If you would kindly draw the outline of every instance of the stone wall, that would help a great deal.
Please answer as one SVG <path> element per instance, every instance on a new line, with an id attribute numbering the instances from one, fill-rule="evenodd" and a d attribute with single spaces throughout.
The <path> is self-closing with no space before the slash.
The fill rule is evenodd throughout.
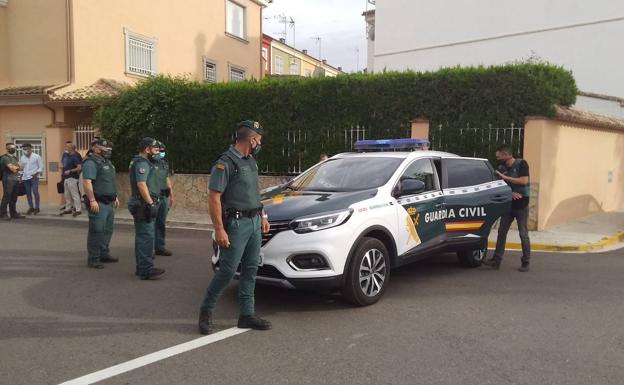
<path id="1" fill-rule="evenodd" d="M 204 174 L 177 174 L 172 177 L 173 181 L 176 200 L 174 210 L 197 210 L 208 211 L 208 187 L 210 175 Z M 130 194 L 129 174 L 125 173 L 118 173 L 117 177 L 118 189 L 118 194 L 123 208 L 126 205 Z M 279 176 L 260 176 L 260 189 L 262 189 L 280 184 L 288 181 L 291 177 Z"/>

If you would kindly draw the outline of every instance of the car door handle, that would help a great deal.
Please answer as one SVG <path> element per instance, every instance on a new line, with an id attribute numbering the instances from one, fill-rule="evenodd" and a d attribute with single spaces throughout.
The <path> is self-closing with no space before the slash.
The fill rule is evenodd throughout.
<path id="1" fill-rule="evenodd" d="M 504 202 L 508 200 L 508 197 L 504 195 L 496 195 L 491 197 L 491 200 L 495 202 Z"/>

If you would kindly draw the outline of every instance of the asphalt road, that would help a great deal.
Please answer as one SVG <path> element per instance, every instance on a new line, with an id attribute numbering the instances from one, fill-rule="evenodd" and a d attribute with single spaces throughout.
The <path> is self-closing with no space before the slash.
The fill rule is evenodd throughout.
<path id="1" fill-rule="evenodd" d="M 598 254 L 534 254 L 531 273 L 518 273 L 519 254 L 509 252 L 500 271 L 459 268 L 454 255 L 445 255 L 393 271 L 389 288 L 379 303 L 367 308 L 352 308 L 337 296 L 257 287 L 257 313 L 273 321 L 274 329 L 266 332 L 251 331 L 106 379 L 102 384 L 562 384 L 623 384 L 624 376 L 624 256 L 621 250 Z M 86 268 L 84 223 L 36 219 L 18 222 L 0 224 L 0 384 L 17 385 L 57 384 L 200 337 L 197 332 L 198 307 L 211 276 L 209 232 L 170 229 L 168 246 L 176 253 L 171 257 L 158 257 L 155 264 L 168 270 L 164 280 L 143 282 L 134 277 L 133 228 L 117 226 L 111 251 L 122 260 L 99 271 Z M 219 329 L 234 327 L 237 316 L 237 283 L 232 283 L 220 300 L 216 314 Z"/>

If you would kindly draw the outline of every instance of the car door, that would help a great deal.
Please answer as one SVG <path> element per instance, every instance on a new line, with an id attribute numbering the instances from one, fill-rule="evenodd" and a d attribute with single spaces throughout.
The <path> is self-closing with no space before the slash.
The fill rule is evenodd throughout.
<path id="1" fill-rule="evenodd" d="M 399 232 L 397 250 L 399 255 L 407 256 L 436 247 L 444 241 L 444 220 L 445 216 L 444 197 L 440 187 L 439 179 L 431 158 L 420 158 L 412 161 L 401 175 L 393 190 L 393 195 L 397 200 L 398 224 Z M 401 183 L 408 179 L 418 180 L 424 183 L 425 187 L 422 192 L 406 195 L 401 193 Z"/>
<path id="2" fill-rule="evenodd" d="M 445 221 L 445 228 L 448 240 L 452 241 L 461 238 L 474 238 L 487 239 L 492 226 L 499 217 L 510 209 L 511 203 L 511 191 L 505 182 L 496 179 L 494 171 L 487 160 L 466 158 L 444 158 L 442 162 L 442 182 L 447 212 L 447 217 Z"/>

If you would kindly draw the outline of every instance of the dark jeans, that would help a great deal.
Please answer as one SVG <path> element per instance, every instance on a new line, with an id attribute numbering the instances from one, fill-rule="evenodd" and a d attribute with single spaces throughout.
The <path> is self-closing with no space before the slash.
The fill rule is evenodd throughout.
<path id="1" fill-rule="evenodd" d="M 508 214 L 504 215 L 500 218 L 496 248 L 493 259 L 500 262 L 505 251 L 505 247 L 508 231 L 514 219 L 516 219 L 520 236 L 523 254 L 521 259 L 522 263 L 529 263 L 530 259 L 530 241 L 528 231 L 528 224 L 529 208 L 526 207 L 522 209 L 512 209 Z"/>
<path id="2" fill-rule="evenodd" d="M 25 188 L 28 204 L 30 208 L 40 208 L 39 180 L 39 177 L 33 177 L 28 180 L 22 180 Z M 34 206 L 33 203 L 33 198 L 32 200 L 34 194 Z"/>
<path id="3" fill-rule="evenodd" d="M 5 175 L 2 180 L 3 190 L 3 194 L 0 206 L 0 216 L 7 216 L 7 207 L 8 205 L 11 216 L 17 216 L 16 205 L 18 194 L 18 187 L 19 181 L 16 179 L 10 179 Z"/>

